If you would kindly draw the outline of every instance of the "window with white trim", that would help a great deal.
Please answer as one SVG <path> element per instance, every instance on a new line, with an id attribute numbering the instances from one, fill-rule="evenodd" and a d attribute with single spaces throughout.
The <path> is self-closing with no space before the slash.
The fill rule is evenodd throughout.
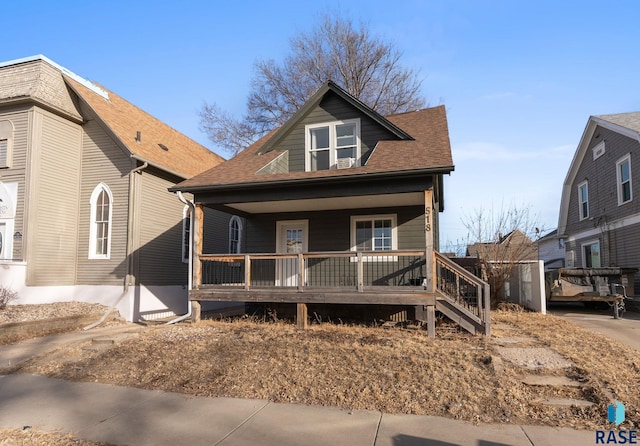
<path id="1" fill-rule="evenodd" d="M 592 242 L 582 245 L 583 260 L 582 258 L 583 267 L 588 268 L 597 268 L 601 267 L 600 246 L 599 241 Z"/>
<path id="2" fill-rule="evenodd" d="M 390 214 L 386 215 L 351 216 L 351 251 L 388 251 L 397 249 L 397 219 L 395 214 Z"/>
<path id="3" fill-rule="evenodd" d="M 13 138 L 14 127 L 11 121 L 6 120 L 2 120 L 0 123 L 0 168 L 8 168 L 12 167 Z"/>
<path id="4" fill-rule="evenodd" d="M 305 171 L 327 170 L 334 168 L 342 168 L 355 166 L 359 163 L 360 153 L 360 119 L 353 119 L 305 126 L 306 137 L 305 142 Z"/>
<path id="5" fill-rule="evenodd" d="M 90 224 L 89 255 L 89 259 L 109 259 L 110 255 L 113 199 L 112 194 L 108 186 L 101 182 L 94 190 L 90 199 L 90 207 L 91 211 Z"/>
<path id="6" fill-rule="evenodd" d="M 189 206 L 185 206 L 183 210 L 183 219 L 182 242 L 182 263 L 189 263 L 190 248 L 191 228 L 191 210 Z"/>
<path id="7" fill-rule="evenodd" d="M 616 163 L 617 179 L 618 205 L 621 205 L 630 202 L 632 199 L 632 185 L 631 174 L 630 153 Z"/>
<path id="8" fill-rule="evenodd" d="M 0 139 L 0 168 L 3 168 L 10 167 L 10 160 L 9 143 L 8 139 Z"/>
<path id="9" fill-rule="evenodd" d="M 578 193 L 579 211 L 579 215 L 581 221 L 589 217 L 588 189 L 588 182 L 584 181 L 578 185 Z"/>
<path id="10" fill-rule="evenodd" d="M 241 252 L 242 227 L 242 223 L 241 219 L 237 216 L 232 216 L 229 222 L 229 253 L 233 254 L 237 254 Z"/>

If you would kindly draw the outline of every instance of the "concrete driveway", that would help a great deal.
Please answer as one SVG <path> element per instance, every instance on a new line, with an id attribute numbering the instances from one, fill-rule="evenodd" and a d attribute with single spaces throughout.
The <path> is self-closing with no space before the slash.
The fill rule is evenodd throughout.
<path id="1" fill-rule="evenodd" d="M 640 350 L 640 313 L 633 311 L 626 311 L 622 318 L 615 320 L 611 309 L 599 310 L 586 309 L 581 303 L 548 303 L 547 311 L 551 314 L 568 320 L 582 327 L 604 335 L 634 348 Z"/>

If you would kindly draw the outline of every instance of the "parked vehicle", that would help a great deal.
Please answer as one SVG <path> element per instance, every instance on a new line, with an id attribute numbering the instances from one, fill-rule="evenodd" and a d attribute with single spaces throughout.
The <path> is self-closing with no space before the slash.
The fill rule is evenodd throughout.
<path id="1" fill-rule="evenodd" d="M 604 268 L 562 268 L 545 273 L 546 285 L 546 294 L 547 302 L 583 302 L 586 307 L 594 307 L 611 306 L 616 320 L 624 312 L 625 306 L 624 300 L 633 293 L 633 278 L 638 269 L 632 268 L 608 267 Z"/>

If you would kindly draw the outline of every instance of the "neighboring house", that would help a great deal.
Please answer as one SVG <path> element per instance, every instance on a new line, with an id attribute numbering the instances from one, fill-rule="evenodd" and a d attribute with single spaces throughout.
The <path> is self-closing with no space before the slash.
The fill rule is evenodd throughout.
<path id="1" fill-rule="evenodd" d="M 545 272 L 561 268 L 565 266 L 565 256 L 564 239 L 559 238 L 557 229 L 550 232 L 536 241 L 538 249 L 538 259 L 544 261 Z"/>
<path id="2" fill-rule="evenodd" d="M 466 256 L 478 258 L 493 262 L 506 262 L 533 260 L 538 260 L 537 246 L 528 236 L 521 231 L 517 229 L 504 236 L 499 233 L 497 242 L 487 243 L 487 242 L 468 245 L 467 249 Z"/>
<path id="3" fill-rule="evenodd" d="M 186 207 L 168 188 L 224 161 L 220 157 L 106 89 L 80 77 L 43 56 L 35 56 L 0 64 L 0 285 L 16 290 L 19 297 L 15 304 L 78 300 L 117 306 L 122 316 L 129 321 L 185 313 L 188 280 L 188 231 Z M 210 240 L 211 246 L 226 245 L 226 234 L 223 241 Z M 224 215 L 218 214 L 212 218 L 224 223 Z"/>
<path id="4" fill-rule="evenodd" d="M 567 174 L 563 187 L 558 230 L 558 235 L 565 240 L 566 267 L 609 267 L 638 268 L 640 264 L 640 182 L 637 177 L 640 172 L 640 111 L 612 115 L 590 116 Z M 634 288 L 638 289 L 640 277 L 636 275 Z"/>
<path id="5" fill-rule="evenodd" d="M 170 190 L 193 193 L 198 228 L 203 224 L 202 211 L 207 207 L 238 216 L 238 255 L 220 255 L 203 249 L 197 230 L 194 234 L 194 279 L 190 299 L 194 301 L 286 302 L 298 304 L 298 323 L 304 327 L 308 303 L 339 304 L 409 305 L 416 308 L 418 319 L 426 319 L 433 334 L 435 308 L 455 318 L 467 329 L 489 332 L 482 304 L 485 290 L 482 283 L 438 253 L 439 214 L 444 208 L 443 176 L 454 170 L 444 106 L 383 117 L 330 81 L 322 86 L 289 121 L 223 164 L 179 184 Z M 455 289 L 457 281 L 472 280 L 478 295 L 456 308 L 459 294 L 454 291 L 452 300 L 444 297 L 445 291 Z"/>

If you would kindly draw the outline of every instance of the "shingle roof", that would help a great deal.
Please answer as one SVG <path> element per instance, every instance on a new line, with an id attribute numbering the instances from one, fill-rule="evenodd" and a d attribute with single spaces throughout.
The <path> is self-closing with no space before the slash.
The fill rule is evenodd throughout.
<path id="1" fill-rule="evenodd" d="M 439 170 L 450 173 L 453 169 L 445 107 L 439 106 L 412 112 L 387 116 L 386 119 L 410 135 L 415 140 L 380 141 L 369 158 L 366 165 L 342 170 L 326 170 L 307 172 L 295 172 L 257 175 L 256 172 L 282 153 L 275 149 L 263 154 L 259 153 L 261 149 L 277 131 L 276 129 L 253 144 L 225 163 L 178 184 L 174 189 L 185 190 L 200 189 L 209 186 L 217 186 L 261 182 L 279 182 L 298 179 L 346 176 L 358 176 L 378 173 L 423 170 Z"/>
<path id="2" fill-rule="evenodd" d="M 631 112 L 627 113 L 613 114 L 605 115 L 601 115 L 595 117 L 629 129 L 634 131 L 640 133 L 640 112 Z"/>
<path id="3" fill-rule="evenodd" d="M 171 172 L 178 174 L 184 178 L 189 178 L 221 163 L 224 159 L 176 130 L 105 88 L 99 86 L 109 94 L 107 99 L 69 77 L 65 76 L 65 81 L 88 105 L 129 151 L 135 156 L 156 166 Z M 137 132 L 140 132 L 140 143 L 136 141 Z M 169 149 L 164 151 L 163 146 Z"/>

